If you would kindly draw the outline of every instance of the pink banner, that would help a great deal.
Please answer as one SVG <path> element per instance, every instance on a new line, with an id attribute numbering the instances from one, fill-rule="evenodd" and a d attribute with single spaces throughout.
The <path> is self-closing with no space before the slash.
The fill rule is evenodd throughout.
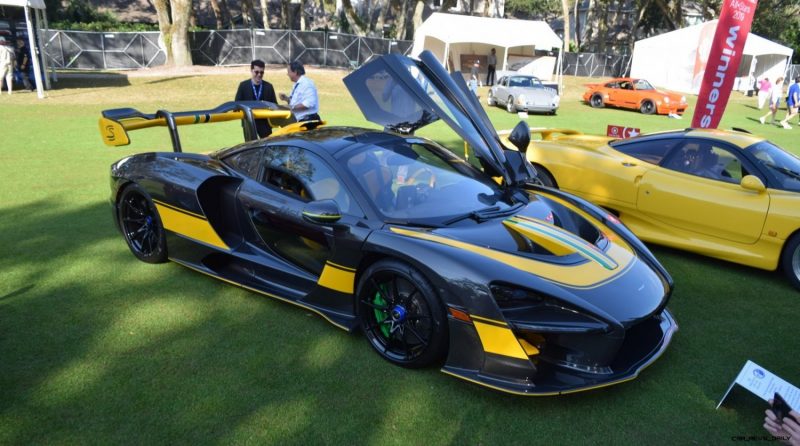
<path id="1" fill-rule="evenodd" d="M 751 27 L 751 23 L 757 6 L 757 0 L 724 0 L 709 56 L 705 67 L 705 71 L 692 121 L 692 128 L 717 128 L 727 104 L 740 63 L 745 43 Z"/>

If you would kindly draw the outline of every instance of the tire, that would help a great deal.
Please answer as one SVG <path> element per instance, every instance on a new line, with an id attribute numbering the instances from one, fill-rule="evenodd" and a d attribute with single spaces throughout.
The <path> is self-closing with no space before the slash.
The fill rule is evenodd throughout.
<path id="1" fill-rule="evenodd" d="M 543 186 L 550 187 L 555 189 L 559 188 L 555 180 L 548 170 L 542 166 L 536 165 L 535 167 L 537 172 L 537 176 L 540 182 Z"/>
<path id="2" fill-rule="evenodd" d="M 796 289 L 800 290 L 800 233 L 796 233 L 789 240 L 784 247 L 781 257 L 781 265 L 784 273 L 789 281 Z"/>
<path id="3" fill-rule="evenodd" d="M 444 307 L 428 280 L 416 269 L 402 261 L 388 259 L 375 262 L 361 276 L 357 292 L 357 311 L 361 327 L 374 350 L 382 357 L 393 364 L 409 368 L 418 368 L 442 361 L 448 345 L 447 320 Z"/>
<path id="4" fill-rule="evenodd" d="M 149 263 L 162 263 L 168 260 L 165 231 L 157 211 L 149 195 L 139 186 L 135 184 L 131 184 L 123 190 L 117 205 L 120 228 L 130 250 L 139 260 Z"/>
<path id="5" fill-rule="evenodd" d="M 512 96 L 509 96 L 506 103 L 506 110 L 510 113 L 516 113 L 516 108 L 514 105 L 514 100 Z"/>
<path id="6" fill-rule="evenodd" d="M 650 100 L 647 100 L 643 101 L 640 107 L 640 111 L 642 114 L 649 115 L 655 113 L 656 109 L 655 104 Z"/>
<path id="7" fill-rule="evenodd" d="M 490 89 L 487 96 L 487 105 L 490 106 L 495 106 L 496 104 L 496 102 L 493 96 L 492 95 L 491 89 Z"/>
<path id="8" fill-rule="evenodd" d="M 602 108 L 604 107 L 604 103 L 602 95 L 598 94 L 594 94 L 590 99 L 590 105 L 594 108 Z"/>

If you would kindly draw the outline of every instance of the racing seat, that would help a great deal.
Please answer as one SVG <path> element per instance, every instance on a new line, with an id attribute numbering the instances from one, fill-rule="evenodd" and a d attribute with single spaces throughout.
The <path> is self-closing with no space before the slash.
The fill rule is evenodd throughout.
<path id="1" fill-rule="evenodd" d="M 364 152 L 353 157 L 348 163 L 351 170 L 369 197 L 382 210 L 391 210 L 394 206 L 394 193 L 392 190 L 392 175 L 391 168 L 381 165 L 376 156 L 370 152 Z"/>

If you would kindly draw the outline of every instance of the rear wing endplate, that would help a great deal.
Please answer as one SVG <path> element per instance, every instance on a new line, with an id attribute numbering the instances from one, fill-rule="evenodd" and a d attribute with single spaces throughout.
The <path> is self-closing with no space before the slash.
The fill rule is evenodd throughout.
<path id="1" fill-rule="evenodd" d="M 241 101 L 239 102 L 227 102 L 213 109 L 178 112 L 170 112 L 162 109 L 153 114 L 146 114 L 132 108 L 111 109 L 103 111 L 99 123 L 99 130 L 105 144 L 111 146 L 123 146 L 131 143 L 127 131 L 162 126 L 169 129 L 174 152 L 182 152 L 177 127 L 183 125 L 187 125 L 222 122 L 236 120 L 243 120 L 246 141 L 258 139 L 255 120 L 260 119 L 268 120 L 271 128 L 286 126 L 296 122 L 290 110 L 280 108 L 275 104 L 263 101 Z"/>

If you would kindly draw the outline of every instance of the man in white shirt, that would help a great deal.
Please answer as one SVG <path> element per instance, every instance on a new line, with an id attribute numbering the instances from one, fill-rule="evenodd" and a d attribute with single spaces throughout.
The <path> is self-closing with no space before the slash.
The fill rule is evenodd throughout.
<path id="1" fill-rule="evenodd" d="M 305 70 L 302 63 L 296 61 L 290 63 L 287 69 L 287 74 L 291 81 L 295 83 L 291 93 L 287 96 L 284 92 L 279 95 L 280 99 L 288 102 L 290 109 L 298 121 L 320 121 L 318 94 L 314 82 L 305 75 Z"/>
<path id="2" fill-rule="evenodd" d="M 12 81 L 15 56 L 14 50 L 9 46 L 4 37 L 0 36 L 0 93 L 2 93 L 2 80 L 5 79 L 9 94 L 12 94 L 12 90 L 13 86 Z"/>

